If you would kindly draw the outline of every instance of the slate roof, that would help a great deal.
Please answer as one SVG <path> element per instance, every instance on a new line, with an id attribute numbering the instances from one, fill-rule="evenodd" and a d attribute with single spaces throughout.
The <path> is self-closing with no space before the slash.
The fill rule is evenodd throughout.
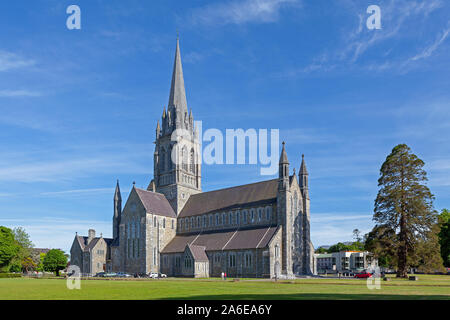
<path id="1" fill-rule="evenodd" d="M 158 215 L 174 218 L 176 218 L 176 215 L 173 209 L 164 195 L 159 193 L 149 191 L 137 188 L 135 188 L 135 192 L 136 191 L 147 212 Z"/>
<path id="2" fill-rule="evenodd" d="M 201 193 L 191 195 L 179 215 L 180 218 L 194 216 L 229 208 L 238 207 L 252 203 L 264 201 L 274 201 L 277 197 L 278 179 L 273 179 L 255 183 Z"/>
<path id="3" fill-rule="evenodd" d="M 87 245 L 88 236 L 79 236 L 77 235 L 76 237 L 79 243 L 82 250 L 84 251 L 88 251 L 95 247 L 95 246 L 98 242 L 100 239 L 100 237 L 93 238 L 91 242 Z M 113 241 L 113 239 L 109 238 L 103 238 L 107 244 L 109 247 Z"/>
<path id="4" fill-rule="evenodd" d="M 252 228 L 227 231 L 220 231 L 200 233 L 185 235 L 176 235 L 162 251 L 162 253 L 179 253 L 184 252 L 186 245 L 200 246 L 205 247 L 205 251 L 235 250 L 244 249 L 248 249 L 263 248 L 267 246 L 277 230 L 277 227 L 273 226 L 269 227 L 264 227 Z"/>
<path id="5" fill-rule="evenodd" d="M 189 245 L 188 246 L 193 256 L 194 260 L 199 261 L 209 261 L 205 251 L 206 247 L 205 246 Z"/>

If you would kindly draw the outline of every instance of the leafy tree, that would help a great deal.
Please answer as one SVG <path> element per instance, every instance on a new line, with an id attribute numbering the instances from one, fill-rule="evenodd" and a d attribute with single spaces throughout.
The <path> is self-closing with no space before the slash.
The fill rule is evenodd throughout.
<path id="1" fill-rule="evenodd" d="M 353 236 L 356 242 L 360 242 L 362 241 L 361 234 L 360 230 L 358 229 L 354 229 L 353 232 Z"/>
<path id="2" fill-rule="evenodd" d="M 322 247 L 318 248 L 316 251 L 315 249 L 315 253 L 320 254 L 327 253 L 327 249 L 326 249 Z"/>
<path id="3" fill-rule="evenodd" d="M 356 241 L 351 244 L 347 245 L 343 243 L 340 242 L 331 246 L 330 247 L 327 251 L 330 253 L 344 251 L 363 251 L 364 249 L 364 244 L 360 242 Z"/>
<path id="4" fill-rule="evenodd" d="M 419 252 L 427 252 L 427 257 L 435 257 L 439 253 L 435 242 L 437 238 L 433 236 L 435 230 L 434 226 L 437 221 L 437 214 L 433 207 L 434 198 L 429 189 L 425 184 L 427 180 L 426 173 L 423 169 L 424 162 L 411 152 L 410 148 L 403 143 L 393 148 L 392 152 L 387 157 L 381 168 L 378 182 L 379 190 L 375 203 L 373 220 L 376 224 L 373 231 L 371 241 L 373 246 L 378 245 L 380 250 L 396 254 L 397 277 L 407 277 L 408 266 L 417 265 Z"/>
<path id="5" fill-rule="evenodd" d="M 62 250 L 56 249 L 51 249 L 45 256 L 43 263 L 44 268 L 46 271 L 55 272 L 58 277 L 59 275 L 59 271 L 64 269 L 67 265 L 68 259 L 67 261 L 67 257 Z"/>
<path id="6" fill-rule="evenodd" d="M 442 259 L 444 260 L 444 264 L 445 266 L 450 267 L 450 210 L 444 208 L 439 216 L 440 231 L 438 235 Z"/>
<path id="7" fill-rule="evenodd" d="M 36 265 L 31 257 L 26 257 L 21 263 L 23 271 L 28 272 L 36 269 L 37 265 Z"/>
<path id="8" fill-rule="evenodd" d="M 9 270 L 10 264 L 19 251 L 19 247 L 14 239 L 14 235 L 12 230 L 4 226 L 0 226 L 0 270 L 7 271 Z"/>
<path id="9" fill-rule="evenodd" d="M 13 267 L 16 272 L 20 272 L 24 267 L 22 263 L 24 261 L 31 256 L 33 246 L 34 246 L 30 239 L 29 235 L 26 232 L 22 227 L 18 227 L 13 229 L 14 238 L 19 248 L 17 253 L 12 262 Z"/>
<path id="10" fill-rule="evenodd" d="M 41 252 L 40 255 L 39 253 L 40 258 L 37 263 L 36 271 L 42 272 L 44 271 L 44 267 L 43 262 L 45 258 L 46 254 Z M 37 262 L 35 261 L 34 261 L 35 263 Z"/>

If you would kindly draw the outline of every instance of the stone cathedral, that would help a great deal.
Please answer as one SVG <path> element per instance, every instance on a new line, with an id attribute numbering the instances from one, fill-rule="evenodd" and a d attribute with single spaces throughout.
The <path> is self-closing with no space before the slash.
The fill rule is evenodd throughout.
<path id="1" fill-rule="evenodd" d="M 308 173 L 303 156 L 298 174 L 290 172 L 288 158 L 284 142 L 280 153 L 279 178 L 207 192 L 201 192 L 201 167 L 198 160 L 201 152 L 198 142 L 198 133 L 194 125 L 192 109 L 188 111 L 179 43 L 177 38 L 176 50 L 168 106 L 163 111 L 161 122 L 157 121 L 154 157 L 154 177 L 146 190 L 137 188 L 134 183 L 124 207 L 118 182 L 114 196 L 113 239 L 97 237 L 92 229 L 87 237 L 76 235 L 71 250 L 71 263 L 80 266 L 82 274 L 93 274 L 103 271 L 124 272 L 132 274 L 158 272 L 177 277 L 218 277 L 225 271 L 229 277 L 293 277 L 297 275 L 311 275 L 315 273 L 313 248 L 310 238 L 310 203 L 308 187 Z M 179 128 L 184 130 L 181 144 L 171 140 L 172 133 Z"/>

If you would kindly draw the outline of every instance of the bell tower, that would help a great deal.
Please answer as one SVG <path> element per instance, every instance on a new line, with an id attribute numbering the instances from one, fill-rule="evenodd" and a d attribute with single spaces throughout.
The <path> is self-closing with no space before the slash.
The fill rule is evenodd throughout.
<path id="1" fill-rule="evenodd" d="M 167 109 L 164 107 L 160 126 L 159 120 L 156 129 L 156 134 L 154 158 L 154 186 L 156 192 L 163 193 L 166 197 L 176 213 L 178 215 L 186 202 L 190 195 L 201 192 L 201 181 L 200 146 L 198 140 L 198 130 L 194 126 L 194 119 L 192 114 L 192 110 L 188 111 L 178 36 L 177 39 L 175 57 L 168 104 Z"/>

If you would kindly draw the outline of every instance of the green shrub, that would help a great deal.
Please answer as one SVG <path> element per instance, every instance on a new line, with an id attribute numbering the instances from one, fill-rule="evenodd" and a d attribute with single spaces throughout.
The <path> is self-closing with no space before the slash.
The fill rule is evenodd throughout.
<path id="1" fill-rule="evenodd" d="M 0 278 L 20 278 L 22 275 L 19 273 L 0 273 Z"/>

